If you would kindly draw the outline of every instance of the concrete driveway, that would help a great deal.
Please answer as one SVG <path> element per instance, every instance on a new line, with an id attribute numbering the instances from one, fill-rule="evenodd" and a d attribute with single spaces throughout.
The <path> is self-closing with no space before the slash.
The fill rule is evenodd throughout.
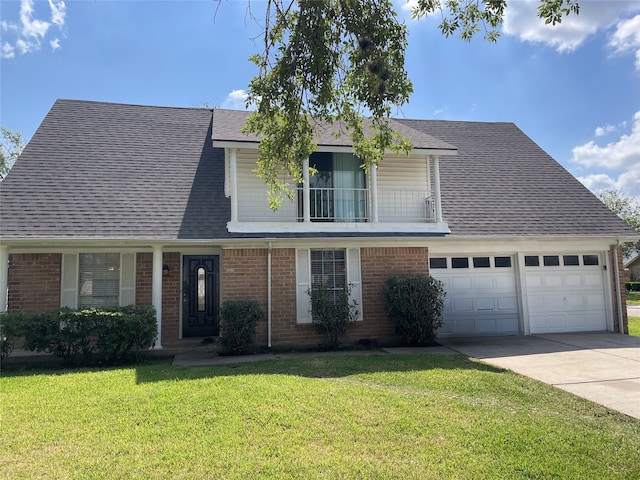
<path id="1" fill-rule="evenodd" d="M 529 336 L 505 336 L 499 337 L 438 339 L 439 343 L 466 356 L 477 358 L 489 364 L 516 372 L 551 385 L 628 415 L 640 419 L 640 337 L 609 333 L 584 333 L 580 334 L 552 334 Z"/>

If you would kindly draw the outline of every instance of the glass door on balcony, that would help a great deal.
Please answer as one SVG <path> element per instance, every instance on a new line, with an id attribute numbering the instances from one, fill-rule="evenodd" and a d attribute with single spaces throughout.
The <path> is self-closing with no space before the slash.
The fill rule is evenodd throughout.
<path id="1" fill-rule="evenodd" d="M 360 167 L 362 162 L 352 154 L 341 153 L 318 152 L 311 155 L 309 165 L 318 170 L 316 174 L 310 177 L 310 217 L 312 221 L 321 222 L 359 222 L 366 221 L 367 210 L 366 205 L 367 196 L 366 192 L 364 171 Z M 302 217 L 302 202 L 300 198 L 299 205 L 299 217 Z"/>

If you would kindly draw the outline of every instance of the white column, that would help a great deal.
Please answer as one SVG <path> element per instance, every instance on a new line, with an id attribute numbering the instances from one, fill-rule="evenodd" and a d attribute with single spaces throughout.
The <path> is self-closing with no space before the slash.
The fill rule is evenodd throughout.
<path id="1" fill-rule="evenodd" d="M 379 220 L 378 215 L 378 205 L 377 182 L 377 165 L 371 165 L 369 172 L 370 172 L 370 184 L 371 198 L 371 219 L 373 223 L 378 223 Z"/>
<path id="2" fill-rule="evenodd" d="M 306 224 L 310 222 L 310 189 L 309 162 L 308 158 L 303 161 L 303 220 Z"/>
<path id="3" fill-rule="evenodd" d="M 436 223 L 442 223 L 441 195 L 440 190 L 440 182 L 439 163 L 439 159 L 438 155 L 433 157 L 434 189 L 434 198 L 436 210 L 435 212 L 436 216 Z"/>
<path id="4" fill-rule="evenodd" d="M 232 148 L 227 151 L 229 152 L 230 170 L 229 175 L 230 173 L 231 207 L 231 222 L 234 223 L 238 221 L 238 203 L 237 180 L 237 149 Z"/>
<path id="5" fill-rule="evenodd" d="M 515 266 L 516 284 L 518 301 L 519 317 L 519 325 L 520 333 L 524 335 L 530 335 L 530 320 L 528 302 L 525 263 L 525 257 L 524 253 L 520 251 L 515 255 Z"/>
<path id="6" fill-rule="evenodd" d="M 0 245 L 0 312 L 6 312 L 8 307 L 8 259 L 9 255 L 7 246 Z"/>
<path id="7" fill-rule="evenodd" d="M 163 249 L 161 245 L 153 245 L 152 278 L 152 303 L 155 308 L 157 317 L 157 330 L 158 336 L 156 342 L 155 349 L 162 349 L 161 340 L 162 318 L 162 300 L 163 258 Z"/>

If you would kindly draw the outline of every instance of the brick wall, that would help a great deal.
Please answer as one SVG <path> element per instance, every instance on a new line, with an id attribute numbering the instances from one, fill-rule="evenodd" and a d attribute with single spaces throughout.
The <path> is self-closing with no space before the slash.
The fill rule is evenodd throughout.
<path id="1" fill-rule="evenodd" d="M 176 342 L 179 338 L 180 318 L 180 280 L 181 268 L 180 261 L 181 257 L 179 252 L 165 252 L 163 256 L 163 265 L 169 266 L 169 275 L 163 276 L 162 287 L 163 292 L 162 313 L 162 343 Z"/>
<path id="2" fill-rule="evenodd" d="M 152 305 L 152 253 L 137 253 L 136 258 L 136 305 Z"/>
<path id="3" fill-rule="evenodd" d="M 386 278 L 395 273 L 428 274 L 428 253 L 426 248 L 414 248 L 395 247 L 391 248 L 361 248 L 362 286 L 363 303 L 360 307 L 363 313 L 363 321 L 356 324 L 349 332 L 349 342 L 354 343 L 363 338 L 374 339 L 383 344 L 395 340 L 395 329 L 385 313 L 382 294 Z M 277 347 L 313 345 L 326 342 L 324 336 L 312 325 L 296 323 L 296 313 L 295 248 L 272 249 L 272 347 Z M 267 311 L 267 271 L 268 253 L 266 249 L 223 250 L 222 263 L 222 300 L 244 299 L 255 300 Z M 265 321 L 258 325 L 256 342 L 265 346 L 267 339 L 267 326 Z"/>
<path id="4" fill-rule="evenodd" d="M 267 248 L 262 249 L 223 249 L 221 259 L 221 280 L 222 286 L 220 303 L 229 300 L 254 300 L 258 302 L 263 310 L 267 315 Z M 256 329 L 256 342 L 261 345 L 267 345 L 267 324 L 266 320 L 259 323 Z"/>
<path id="5" fill-rule="evenodd" d="M 8 284 L 8 311 L 41 312 L 60 308 L 60 286 L 61 264 L 61 254 L 9 254 Z"/>
<path id="6" fill-rule="evenodd" d="M 180 328 L 180 281 L 181 269 L 179 252 L 164 252 L 163 257 L 163 265 L 169 266 L 169 276 L 163 276 L 162 331 L 162 343 L 173 343 L 179 340 Z M 153 257 L 152 253 L 138 253 L 136 260 L 136 305 L 152 305 L 152 279 Z"/>
<path id="7" fill-rule="evenodd" d="M 385 311 L 383 294 L 386 279 L 390 276 L 396 274 L 413 274 L 428 275 L 428 249 L 424 247 L 370 247 L 361 249 L 362 289 L 362 295 L 363 303 L 362 308 L 364 321 L 351 331 L 350 336 L 356 338 L 368 338 L 377 339 L 379 343 L 389 342 L 395 340 L 395 326 L 389 319 Z"/>

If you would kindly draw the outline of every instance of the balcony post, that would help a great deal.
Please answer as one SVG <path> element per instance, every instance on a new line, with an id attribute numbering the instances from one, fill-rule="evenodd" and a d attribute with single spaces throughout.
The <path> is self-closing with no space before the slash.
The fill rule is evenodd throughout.
<path id="1" fill-rule="evenodd" d="M 373 164 L 375 165 L 371 165 L 369 173 L 370 173 L 370 177 L 371 205 L 371 219 L 372 223 L 378 223 L 379 220 L 378 215 L 378 205 L 377 182 L 377 165 Z"/>
<path id="2" fill-rule="evenodd" d="M 303 223 L 310 223 L 310 191 L 309 168 L 309 160 L 307 157 L 303 162 Z"/>
<path id="3" fill-rule="evenodd" d="M 439 158 L 439 156 L 433 156 L 434 189 L 435 211 L 436 219 L 436 223 L 442 223 L 441 197 L 440 188 Z"/>
<path id="4" fill-rule="evenodd" d="M 237 182 L 237 149 L 233 148 L 228 149 L 229 157 L 229 169 L 231 205 L 231 222 L 235 224 L 238 220 L 238 205 Z"/>

